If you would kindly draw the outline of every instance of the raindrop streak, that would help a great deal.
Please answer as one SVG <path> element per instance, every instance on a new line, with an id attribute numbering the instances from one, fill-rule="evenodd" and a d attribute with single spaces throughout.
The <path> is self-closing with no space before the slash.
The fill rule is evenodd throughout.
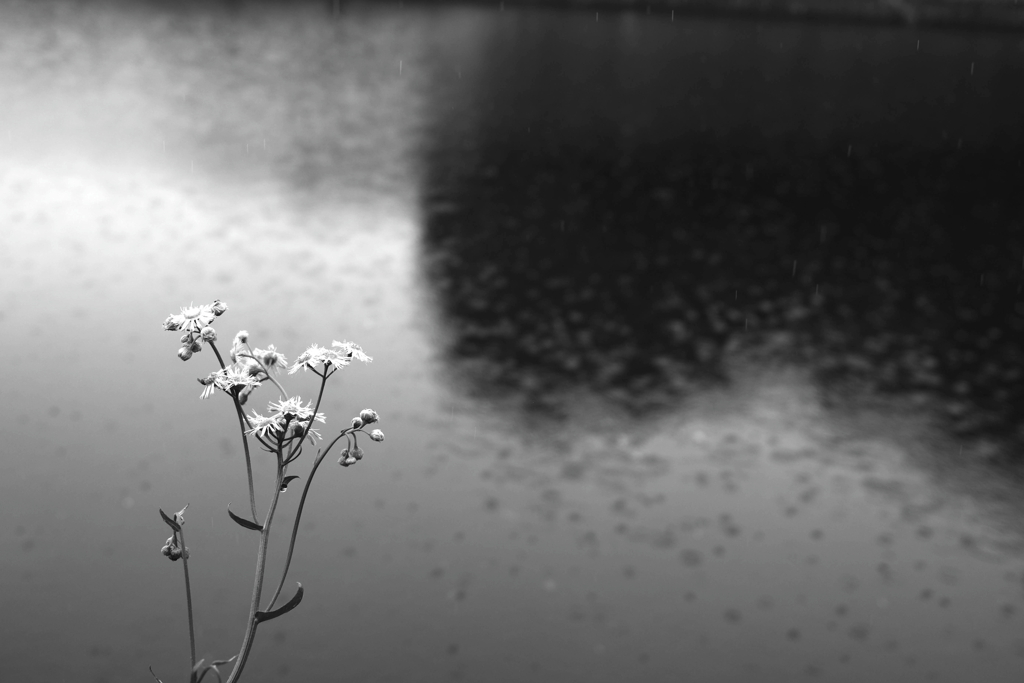
<path id="1" fill-rule="evenodd" d="M 847 155 L 848 159 L 851 155 L 852 153 L 852 144 L 850 144 L 851 145 L 848 145 Z"/>
<path id="2" fill-rule="evenodd" d="M 918 38 L 916 48 L 919 52 L 920 48 L 920 41 Z"/>
<path id="3" fill-rule="evenodd" d="M 973 76 L 975 63 L 973 62 L 972 61 L 970 71 L 970 75 Z"/>
<path id="4" fill-rule="evenodd" d="M 797 266 L 797 260 L 793 260 L 792 276 L 795 276 L 795 274 Z"/>
<path id="5" fill-rule="evenodd" d="M 400 60 L 399 65 L 399 72 L 401 76 L 403 66 L 403 62 L 404 61 Z"/>

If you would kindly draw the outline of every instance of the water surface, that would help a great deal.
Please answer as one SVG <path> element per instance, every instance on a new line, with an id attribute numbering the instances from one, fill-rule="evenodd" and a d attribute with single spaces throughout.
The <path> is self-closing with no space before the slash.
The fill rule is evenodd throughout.
<path id="1" fill-rule="evenodd" d="M 300 609 L 260 628 L 249 680 L 670 680 L 1018 680 L 1024 657 L 1019 454 L 1021 213 L 1021 40 L 1011 35 L 702 21 L 556 11 L 347 5 L 336 17 L 325 6 L 228 3 L 216 8 L 5 2 L 0 30 L 0 293 L 8 376 L 0 391 L 3 657 L 9 677 L 23 681 L 139 681 L 151 664 L 164 681 L 181 680 L 188 654 L 180 568 L 158 554 L 167 533 L 155 510 L 187 510 L 199 657 L 226 658 L 238 649 L 250 591 L 255 540 L 224 513 L 245 508 L 244 471 L 230 406 L 222 395 L 204 403 L 193 380 L 215 367 L 209 351 L 182 365 L 159 321 L 182 305 L 222 298 L 232 307 L 217 325 L 223 338 L 242 328 L 294 358 L 310 342 L 355 339 L 375 362 L 346 369 L 324 404 L 331 427 L 370 405 L 381 413 L 387 439 L 350 470 L 327 462 L 312 491 L 292 574 L 308 591 Z M 256 457 L 260 507 L 273 473 Z M 315 378 L 297 374 L 288 389 L 311 397 Z M 296 502 L 290 489 L 278 523 L 287 528 Z"/>

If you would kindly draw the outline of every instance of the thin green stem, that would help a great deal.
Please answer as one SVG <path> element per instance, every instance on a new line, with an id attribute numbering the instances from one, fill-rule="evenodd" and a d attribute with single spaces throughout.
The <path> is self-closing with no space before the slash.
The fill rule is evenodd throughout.
<path id="1" fill-rule="evenodd" d="M 259 608 L 265 571 L 269 537 L 271 525 L 280 495 L 280 491 L 285 471 L 279 451 L 278 458 L 277 477 L 270 507 L 263 525 L 258 552 L 254 586 L 247 625 L 242 644 L 236 663 L 226 683 L 235 683 L 239 680 L 253 643 L 257 626 L 256 614 Z"/>
<path id="2" fill-rule="evenodd" d="M 247 423 L 246 417 L 239 401 L 237 391 L 233 390 L 230 393 L 233 400 L 239 420 L 240 431 L 242 438 L 245 458 L 250 504 L 253 520 L 255 523 L 260 524 L 256 511 L 254 488 L 254 484 L 250 454 L 245 427 Z M 217 357 L 222 369 L 226 368 L 220 353 L 215 344 L 211 341 L 209 343 Z"/>
<path id="3" fill-rule="evenodd" d="M 297 510 L 289 543 L 284 569 L 278 585 L 265 611 L 272 610 L 282 590 L 290 567 L 302 513 L 312 480 L 319 466 L 333 446 L 341 437 L 346 435 L 346 430 L 341 433 L 328 445 L 326 449 L 317 455 L 310 473 L 306 480 Z"/>
<path id="4" fill-rule="evenodd" d="M 194 623 L 188 567 L 187 550 L 182 530 L 174 532 L 178 535 L 179 545 L 182 553 L 181 557 L 183 564 L 186 594 L 190 643 L 191 664 L 190 669 L 190 682 L 195 683 L 196 679 L 195 664 L 196 666 L 196 654 L 194 628 Z"/>

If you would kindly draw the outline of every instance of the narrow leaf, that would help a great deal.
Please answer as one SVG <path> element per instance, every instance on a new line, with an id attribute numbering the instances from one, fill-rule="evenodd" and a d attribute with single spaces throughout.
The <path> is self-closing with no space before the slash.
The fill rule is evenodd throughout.
<path id="1" fill-rule="evenodd" d="M 193 672 L 197 672 L 203 665 L 205 661 L 205 658 L 203 658 L 198 661 L 193 668 Z"/>
<path id="2" fill-rule="evenodd" d="M 270 612 L 265 612 L 257 611 L 255 614 L 255 619 L 257 623 L 261 623 L 282 615 L 292 610 L 300 603 L 303 596 L 304 590 L 301 584 L 298 582 L 298 588 L 296 594 L 284 605 Z"/>
<path id="3" fill-rule="evenodd" d="M 260 525 L 254 522 L 236 515 L 228 507 L 228 513 L 232 520 L 241 526 L 250 530 L 263 531 L 263 527 Z"/>
<path id="4" fill-rule="evenodd" d="M 156 675 L 153 671 L 152 667 L 150 665 L 149 670 L 150 672 L 153 677 L 157 682 L 158 683 L 163 683 Z"/>
<path id="5" fill-rule="evenodd" d="M 226 660 L 216 660 L 211 663 L 211 666 L 218 666 L 231 663 L 236 659 L 238 655 L 237 654 Z"/>
<path id="6" fill-rule="evenodd" d="M 179 524 L 171 518 L 161 509 L 159 509 L 160 514 L 164 521 L 176 532 L 180 532 L 181 528 Z"/>
<path id="7" fill-rule="evenodd" d="M 280 491 L 283 492 L 287 491 L 288 484 L 292 481 L 296 479 L 301 478 L 297 475 L 291 475 L 287 476 L 283 479 Z"/>

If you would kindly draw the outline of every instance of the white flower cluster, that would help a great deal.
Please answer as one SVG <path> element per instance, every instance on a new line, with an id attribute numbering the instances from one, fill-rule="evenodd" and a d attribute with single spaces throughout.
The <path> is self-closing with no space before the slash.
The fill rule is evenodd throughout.
<path id="1" fill-rule="evenodd" d="M 191 304 L 187 307 L 181 307 L 181 313 L 168 316 L 163 323 L 163 328 L 167 331 L 185 331 L 180 340 L 182 345 L 177 354 L 181 360 L 186 361 L 202 350 L 202 342 L 211 342 L 217 339 L 216 331 L 210 325 L 214 319 L 227 311 L 227 305 L 217 299 L 213 303 L 197 306 Z"/>

